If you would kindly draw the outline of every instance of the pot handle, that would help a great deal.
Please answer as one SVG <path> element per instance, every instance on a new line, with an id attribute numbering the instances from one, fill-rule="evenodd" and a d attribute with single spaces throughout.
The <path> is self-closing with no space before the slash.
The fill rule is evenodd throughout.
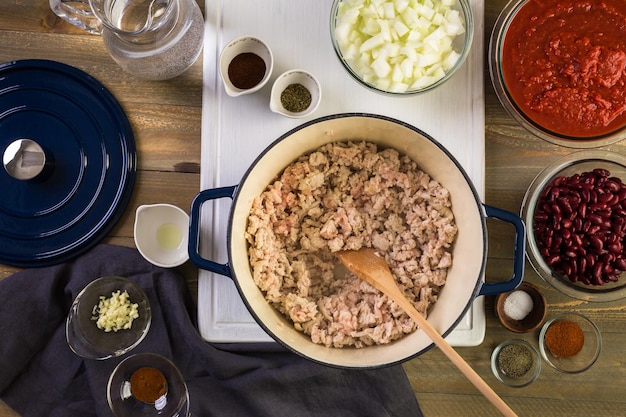
<path id="1" fill-rule="evenodd" d="M 233 199 L 238 187 L 239 186 L 227 186 L 208 190 L 204 190 L 197 194 L 192 202 L 190 216 L 189 234 L 188 251 L 191 262 L 196 266 L 202 269 L 232 278 L 230 267 L 229 263 L 221 264 L 204 258 L 199 254 L 200 232 L 200 213 L 202 205 L 208 201 L 223 198 L 228 198 Z"/>
<path id="2" fill-rule="evenodd" d="M 508 281 L 493 283 L 484 283 L 480 290 L 479 295 L 493 295 L 512 291 L 520 285 L 523 279 L 525 262 L 525 250 L 526 228 L 522 219 L 514 213 L 483 204 L 487 217 L 492 217 L 504 221 L 513 225 L 515 229 L 515 240 L 513 264 L 513 275 Z"/>

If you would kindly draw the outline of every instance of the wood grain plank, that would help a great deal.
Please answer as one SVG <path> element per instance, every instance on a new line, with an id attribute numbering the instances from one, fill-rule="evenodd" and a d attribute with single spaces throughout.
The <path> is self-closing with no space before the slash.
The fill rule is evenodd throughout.
<path id="1" fill-rule="evenodd" d="M 100 37 L 88 34 L 56 17 L 49 9 L 47 0 L 6 0 L 0 2 L 0 62 L 32 58 L 57 60 L 84 70 L 100 81 L 117 97 L 128 116 L 135 134 L 139 158 L 137 180 L 133 194 L 124 215 L 102 242 L 134 248 L 133 234 L 134 212 L 139 205 L 163 202 L 177 205 L 187 211 L 199 188 L 202 87 L 202 63 L 200 59 L 184 76 L 164 82 L 146 82 L 123 73 L 109 56 Z M 623 300 L 606 303 L 590 303 L 567 297 L 543 281 L 527 263 L 524 279 L 539 286 L 548 301 L 548 317 L 573 309 L 583 312 L 598 324 L 604 339 L 604 348 L 599 363 L 581 375 L 563 375 L 545 364 L 538 381 L 526 388 L 512 389 L 501 385 L 491 373 L 489 362 L 492 349 L 505 339 L 516 337 L 526 339 L 538 347 L 538 332 L 519 335 L 508 331 L 499 325 L 493 310 L 494 296 L 485 297 L 487 324 L 485 340 L 480 346 L 456 349 L 520 416 L 622 416 L 626 407 L 624 388 L 626 381 L 626 350 L 623 345 L 626 329 L 626 304 Z M 536 174 L 554 159 L 573 151 L 546 143 L 525 131 L 506 113 L 496 98 L 485 65 L 486 171 L 485 203 L 514 212 L 519 212 L 525 191 Z M 425 416 L 497 416 L 497 411 L 436 348 L 403 364 Z M 486 275 L 487 282 L 501 281 L 511 274 L 513 230 L 508 224 L 488 219 L 488 253 Z M 497 16 L 508 0 L 485 0 L 484 27 L 486 43 Z M 175 270 L 185 279 L 193 297 L 197 303 L 197 269 L 188 262 Z M 8 277 L 20 269 L 0 264 L 0 279 Z M 612 151 L 626 155 L 626 142 L 606 147 Z M 7 409 L 0 404 L 0 415 L 6 415 Z"/>
<path id="2" fill-rule="evenodd" d="M 78 68 L 88 73 L 107 87 L 125 109 L 149 105 L 165 105 L 202 108 L 202 59 L 198 60 L 187 72 L 173 79 L 159 82 L 141 80 L 129 74 L 124 73 L 110 57 L 100 36 L 92 35 L 48 33 L 21 31 L 9 31 L 2 29 L 0 33 L 0 62 L 28 59 L 44 59 L 58 61 Z"/>

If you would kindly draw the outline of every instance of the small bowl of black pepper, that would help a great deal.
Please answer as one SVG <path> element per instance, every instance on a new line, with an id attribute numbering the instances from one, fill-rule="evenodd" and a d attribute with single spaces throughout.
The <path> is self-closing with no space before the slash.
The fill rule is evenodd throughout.
<path id="1" fill-rule="evenodd" d="M 510 387 L 521 388 L 529 385 L 537 379 L 541 370 L 541 359 L 538 351 L 533 345 L 526 341 L 521 339 L 508 339 L 497 346 L 492 353 L 491 360 L 491 367 L 494 374 L 499 381 Z"/>
<path id="2" fill-rule="evenodd" d="M 228 43 L 221 52 L 219 60 L 219 70 L 226 93 L 230 96 L 234 97 L 255 92 L 262 88 L 266 84 L 270 78 L 273 70 L 273 55 L 270 48 L 265 42 L 258 38 L 251 36 L 244 36 L 235 39 Z"/>
<path id="3" fill-rule="evenodd" d="M 294 69 L 285 72 L 279 76 L 273 84 L 270 101 L 270 109 L 274 112 L 292 118 L 300 118 L 305 117 L 313 113 L 320 104 L 322 95 L 320 83 L 314 75 L 302 69 Z"/>

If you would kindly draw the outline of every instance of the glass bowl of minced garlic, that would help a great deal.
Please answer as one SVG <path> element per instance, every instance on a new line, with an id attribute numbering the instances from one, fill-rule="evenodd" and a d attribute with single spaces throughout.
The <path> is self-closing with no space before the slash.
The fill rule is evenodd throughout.
<path id="1" fill-rule="evenodd" d="M 145 337 L 150 327 L 151 321 L 151 310 L 148 297 L 140 286 L 125 277 L 113 276 L 108 276 L 95 279 L 82 290 L 75 299 L 70 309 L 66 322 L 66 339 L 71 350 L 78 355 L 85 358 L 102 360 L 125 354 L 138 345 Z"/>

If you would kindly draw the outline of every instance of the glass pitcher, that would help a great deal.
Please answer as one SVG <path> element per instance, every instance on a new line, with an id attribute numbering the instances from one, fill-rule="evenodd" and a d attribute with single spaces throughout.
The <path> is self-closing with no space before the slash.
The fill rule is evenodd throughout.
<path id="1" fill-rule="evenodd" d="M 95 34 L 102 34 L 104 42 L 111 56 L 124 70 L 140 78 L 152 80 L 165 80 L 179 75 L 189 68 L 197 59 L 201 52 L 204 35 L 204 20 L 200 9 L 195 0 L 49 0 L 51 9 L 60 17 L 75 25 Z"/>

